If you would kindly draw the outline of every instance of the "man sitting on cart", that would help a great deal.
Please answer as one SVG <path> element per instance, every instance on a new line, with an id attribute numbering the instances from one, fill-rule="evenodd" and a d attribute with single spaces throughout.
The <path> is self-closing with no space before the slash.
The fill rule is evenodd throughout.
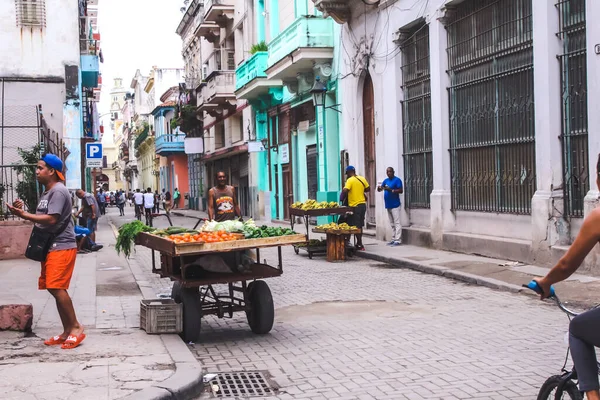
<path id="1" fill-rule="evenodd" d="M 241 212 L 238 204 L 234 186 L 227 185 L 227 177 L 224 171 L 219 171 L 216 175 L 217 185 L 209 190 L 208 201 L 208 214 L 209 220 L 214 220 L 218 222 L 233 220 L 237 217 L 242 220 Z"/>

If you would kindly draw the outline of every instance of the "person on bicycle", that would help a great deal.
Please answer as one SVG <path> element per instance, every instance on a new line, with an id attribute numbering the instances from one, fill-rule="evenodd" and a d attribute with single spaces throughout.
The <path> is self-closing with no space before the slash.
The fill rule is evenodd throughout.
<path id="1" fill-rule="evenodd" d="M 146 222 L 147 225 L 151 226 L 152 215 L 154 208 L 154 195 L 152 192 L 151 188 L 147 188 L 146 193 L 143 194 L 143 199 L 145 212 Z"/>
<path id="2" fill-rule="evenodd" d="M 573 362 L 578 375 L 580 391 L 585 392 L 587 400 L 600 400 L 600 388 L 595 347 L 600 347 L 600 308 L 595 308 L 573 318 L 570 323 L 569 330 L 569 341 Z M 593 210 L 585 219 L 577 236 L 567 252 L 549 272 L 544 278 L 535 279 L 542 291 L 541 299 L 549 297 L 551 285 L 566 279 L 578 269 L 588 254 L 600 240 L 600 207 Z M 600 190 L 600 154 L 598 154 L 596 184 Z"/>
<path id="3" fill-rule="evenodd" d="M 138 219 L 140 219 L 143 211 L 144 205 L 144 197 L 139 188 L 138 188 L 134 194 L 133 197 L 135 208 L 135 214 Z"/>

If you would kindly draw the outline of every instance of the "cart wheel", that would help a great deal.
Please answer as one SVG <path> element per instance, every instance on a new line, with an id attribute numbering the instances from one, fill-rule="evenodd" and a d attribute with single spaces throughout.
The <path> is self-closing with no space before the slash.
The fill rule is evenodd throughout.
<path id="1" fill-rule="evenodd" d="M 173 284 L 171 295 L 171 299 L 173 299 L 178 304 L 182 302 L 181 299 L 181 289 L 182 287 L 180 282 L 176 280 Z"/>
<path id="2" fill-rule="evenodd" d="M 247 294 L 247 300 L 249 303 L 250 310 L 246 312 L 248 322 L 252 331 L 257 334 L 266 334 L 272 329 L 274 321 L 274 306 L 271 292 L 267 284 L 263 281 L 258 280 L 253 282 L 248 285 Z"/>
<path id="3" fill-rule="evenodd" d="M 295 246 L 294 247 L 294 251 L 297 256 L 299 253 L 299 248 Z"/>
<path id="4" fill-rule="evenodd" d="M 183 305 L 183 331 L 180 335 L 186 343 L 189 342 L 196 342 L 199 337 L 201 326 L 202 310 L 201 306 L 199 288 L 197 287 L 188 288 L 182 287 L 179 283 L 179 298 Z M 175 289 L 175 285 L 180 282 L 176 282 L 173 289 Z M 175 301 L 178 300 L 174 297 Z"/>

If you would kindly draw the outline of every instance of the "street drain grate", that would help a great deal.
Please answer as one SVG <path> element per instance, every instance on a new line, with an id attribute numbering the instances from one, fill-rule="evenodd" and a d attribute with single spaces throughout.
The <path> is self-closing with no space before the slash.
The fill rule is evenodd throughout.
<path id="1" fill-rule="evenodd" d="M 237 372 L 219 373 L 209 384 L 213 397 L 220 398 L 226 398 L 261 397 L 272 396 L 276 394 L 277 388 L 271 384 L 262 372 L 258 371 L 252 371 L 248 372 Z"/>

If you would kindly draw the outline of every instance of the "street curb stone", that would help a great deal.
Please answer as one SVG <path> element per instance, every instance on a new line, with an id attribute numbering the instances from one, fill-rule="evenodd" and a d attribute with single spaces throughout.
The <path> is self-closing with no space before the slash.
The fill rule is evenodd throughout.
<path id="1" fill-rule="evenodd" d="M 386 263 L 396 267 L 416 270 L 424 273 L 436 275 L 476 285 L 488 287 L 494 289 L 515 293 L 519 293 L 523 292 L 523 287 L 508 283 L 492 278 L 484 277 L 477 275 L 454 270 L 446 267 L 436 266 L 421 263 L 401 258 L 392 258 L 368 252 L 357 252 L 356 255 L 362 258 L 369 259 Z"/>
<path id="2" fill-rule="evenodd" d="M 204 387 L 202 369 L 201 365 L 191 352 L 187 346 L 177 334 L 161 334 L 161 339 L 169 355 L 174 362 L 176 370 L 175 373 L 164 381 L 155 383 L 151 386 L 125 397 L 124 400 L 181 400 L 200 395 Z M 138 280 L 139 275 L 137 265 L 134 269 L 127 259 L 126 260 L 136 279 L 136 283 L 145 298 L 152 292 L 149 287 L 140 286 Z M 116 237 L 117 235 L 117 229 L 111 220 L 110 224 Z"/>

